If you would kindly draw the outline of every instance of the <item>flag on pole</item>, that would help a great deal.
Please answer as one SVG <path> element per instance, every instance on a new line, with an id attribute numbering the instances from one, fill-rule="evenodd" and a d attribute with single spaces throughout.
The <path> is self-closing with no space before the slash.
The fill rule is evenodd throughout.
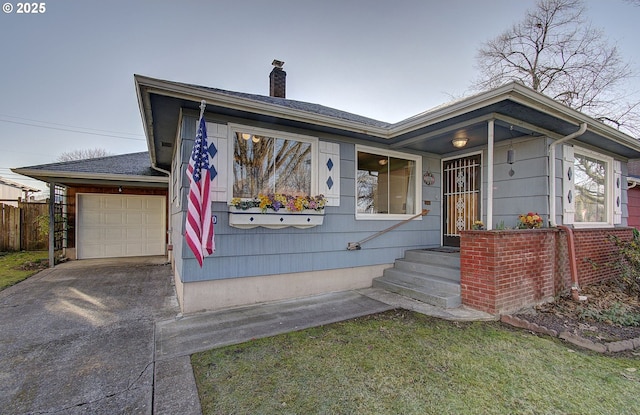
<path id="1" fill-rule="evenodd" d="M 185 231 L 187 243 L 202 268 L 203 258 L 215 252 L 214 231 L 211 208 L 210 187 L 211 182 L 217 174 L 213 165 L 209 164 L 209 154 L 213 150 L 215 155 L 215 146 L 208 147 L 206 125 L 203 115 L 205 102 L 201 106 L 201 115 L 194 145 L 187 169 L 187 174 L 189 181 L 188 209 L 187 213 Z"/>

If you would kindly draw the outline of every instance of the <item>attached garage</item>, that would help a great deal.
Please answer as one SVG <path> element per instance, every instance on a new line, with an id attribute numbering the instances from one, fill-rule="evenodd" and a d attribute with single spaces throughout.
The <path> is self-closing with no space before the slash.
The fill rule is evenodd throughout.
<path id="1" fill-rule="evenodd" d="M 165 198 L 161 196 L 94 194 L 77 194 L 77 259 L 161 255 L 165 255 L 166 226 L 165 209 Z"/>
<path id="2" fill-rule="evenodd" d="M 50 209 L 56 210 L 49 219 L 61 218 L 62 228 L 56 236 L 60 235 L 60 241 L 50 245 L 50 259 L 52 264 L 59 258 L 76 259 L 109 258 L 140 256 L 167 256 L 168 174 L 151 166 L 149 152 L 137 153 L 57 163 L 15 169 L 16 172 L 48 183 L 51 190 Z M 64 188 L 63 194 L 54 194 L 54 188 Z"/>

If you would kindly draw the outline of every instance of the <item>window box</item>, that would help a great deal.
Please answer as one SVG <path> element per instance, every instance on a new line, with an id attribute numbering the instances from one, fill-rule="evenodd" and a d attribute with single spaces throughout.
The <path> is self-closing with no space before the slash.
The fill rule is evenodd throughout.
<path id="1" fill-rule="evenodd" d="M 279 229 L 291 226 L 302 229 L 314 227 L 323 224 L 324 216 L 324 210 L 319 210 L 306 209 L 299 212 L 292 212 L 282 209 L 277 212 L 271 209 L 267 209 L 264 213 L 260 208 L 238 209 L 233 206 L 229 206 L 229 224 L 233 227 L 243 229 L 251 229 L 259 226 L 271 229 Z"/>

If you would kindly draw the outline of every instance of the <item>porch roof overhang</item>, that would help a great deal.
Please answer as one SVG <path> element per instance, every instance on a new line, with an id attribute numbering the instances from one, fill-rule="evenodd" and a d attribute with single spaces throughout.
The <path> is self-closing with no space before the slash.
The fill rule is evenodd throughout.
<path id="1" fill-rule="evenodd" d="M 583 123 L 587 124 L 587 131 L 576 140 L 626 158 L 640 158 L 640 141 L 517 83 L 510 83 L 496 89 L 443 105 L 394 124 L 386 123 L 314 104 L 240 93 L 134 75 L 138 100 L 153 167 L 170 169 L 181 110 L 192 110 L 197 113 L 201 100 L 207 101 L 206 114 L 216 114 L 325 133 L 330 133 L 360 140 L 389 145 L 393 148 L 443 155 L 456 152 L 451 143 L 452 137 L 463 136 L 469 139 L 466 149 L 487 145 L 487 122 L 494 120 L 494 143 L 523 136 L 545 136 L 558 139 L 574 132 Z"/>
<path id="2" fill-rule="evenodd" d="M 16 168 L 11 170 L 15 173 L 30 177 L 48 183 L 55 183 L 60 185 L 69 186 L 79 185 L 112 186 L 155 187 L 167 188 L 168 184 L 168 177 L 150 177 L 130 175 L 108 174 L 95 174 L 38 170 L 34 170 L 27 168 Z"/>

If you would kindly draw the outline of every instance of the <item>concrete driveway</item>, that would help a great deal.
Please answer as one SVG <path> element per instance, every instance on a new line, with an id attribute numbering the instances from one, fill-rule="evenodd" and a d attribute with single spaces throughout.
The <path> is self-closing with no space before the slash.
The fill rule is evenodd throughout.
<path id="1" fill-rule="evenodd" d="M 0 413 L 8 414 L 152 414 L 154 402 L 154 333 L 156 321 L 174 317 L 179 312 L 173 286 L 170 266 L 164 264 L 164 258 L 155 257 L 109 260 L 86 260 L 69 262 L 42 272 L 17 285 L 0 292 Z"/>

